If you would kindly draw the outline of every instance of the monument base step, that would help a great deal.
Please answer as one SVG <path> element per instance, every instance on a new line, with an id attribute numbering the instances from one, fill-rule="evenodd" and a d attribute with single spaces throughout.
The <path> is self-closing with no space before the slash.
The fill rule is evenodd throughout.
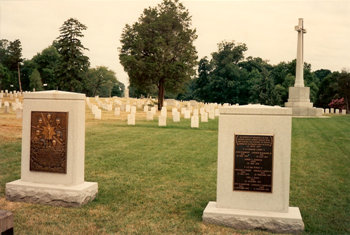
<path id="1" fill-rule="evenodd" d="M 286 105 L 286 107 L 288 107 L 292 108 L 292 115 L 295 116 L 302 116 L 307 117 L 318 116 L 322 116 L 323 114 L 323 110 L 321 108 L 311 107 L 302 107 L 292 106 L 294 107 L 287 106 L 287 102 Z"/>
<path id="2" fill-rule="evenodd" d="M 313 103 L 309 102 L 304 102 L 299 100 L 295 101 L 290 101 L 292 100 L 288 99 L 288 102 L 285 103 L 285 107 L 293 107 L 308 108 L 313 108 Z"/>
<path id="3" fill-rule="evenodd" d="M 98 192 L 98 184 L 95 182 L 85 182 L 81 184 L 72 186 L 58 185 L 54 185 L 37 183 L 27 182 L 20 180 L 16 180 L 6 184 L 6 199 L 10 201 L 21 202 L 25 202 L 43 204 L 56 206 L 71 207 L 78 207 L 88 203 L 88 202 L 93 200 L 96 196 Z"/>
<path id="4" fill-rule="evenodd" d="M 209 202 L 203 213 L 202 220 L 203 218 L 203 222 L 208 223 L 226 226 L 241 230 L 260 230 L 273 232 L 278 233 L 301 233 L 304 229 L 304 224 L 298 207 L 289 207 L 289 211 L 287 213 L 266 211 L 244 210 L 237 209 L 217 208 L 216 206 L 216 202 Z"/>

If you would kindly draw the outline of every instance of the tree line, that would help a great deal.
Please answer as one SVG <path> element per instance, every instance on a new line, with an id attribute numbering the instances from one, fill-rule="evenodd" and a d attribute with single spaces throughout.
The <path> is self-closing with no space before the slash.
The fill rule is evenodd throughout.
<path id="1" fill-rule="evenodd" d="M 39 91 L 44 89 L 51 90 L 57 89 L 66 91 L 81 92 L 89 96 L 93 96 L 98 95 L 103 97 L 118 96 L 123 95 L 124 89 L 124 84 L 118 81 L 115 72 L 104 66 L 99 66 L 91 69 L 89 59 L 83 52 L 88 49 L 83 46 L 80 39 L 84 36 L 82 32 L 88 28 L 73 17 L 64 22 L 62 26 L 59 30 L 60 34 L 52 44 L 34 56 L 30 59 L 26 59 L 22 58 L 22 47 L 19 39 L 12 41 L 4 39 L 0 39 L 0 90 L 34 90 Z"/>
<path id="2" fill-rule="evenodd" d="M 211 53 L 211 58 L 205 57 L 198 61 L 197 52 L 193 42 L 198 37 L 195 30 L 191 24 L 191 16 L 186 8 L 177 0 L 164 0 L 155 7 L 146 8 L 134 24 L 125 26 L 120 40 L 119 57 L 120 61 L 128 75 L 130 84 L 129 88 L 131 97 L 150 96 L 158 96 L 158 109 L 162 109 L 164 98 L 175 98 L 185 100 L 195 100 L 206 102 L 240 104 L 257 103 L 271 105 L 284 105 L 288 98 L 288 88 L 294 85 L 296 61 L 281 62 L 275 66 L 260 57 L 245 57 L 245 53 L 248 49 L 246 44 L 233 42 L 219 42 L 217 51 Z M 16 89 L 20 88 L 18 80 L 20 74 L 23 90 L 35 89 L 40 90 L 43 84 L 47 84 L 47 89 L 57 89 L 78 92 L 83 92 L 90 96 L 98 95 L 105 96 L 122 95 L 125 86 L 117 80 L 114 72 L 103 66 L 90 68 L 89 58 L 82 53 L 88 49 L 83 46 L 80 40 L 87 27 L 75 19 L 71 18 L 64 22 L 60 29 L 60 34 L 52 44 L 29 60 L 22 59 L 20 40 L 11 41 L 0 40 L 0 89 L 7 89 L 12 85 Z M 318 107 L 331 107 L 349 110 L 350 96 L 350 73 L 346 71 L 339 72 L 322 69 L 315 71 L 311 71 L 311 64 L 304 63 L 304 74 L 305 86 L 310 87 L 310 100 Z"/>
<path id="3" fill-rule="evenodd" d="M 245 43 L 225 42 L 221 42 L 218 46 L 218 51 L 212 53 L 212 59 L 205 57 L 199 61 L 198 70 L 198 75 L 193 79 L 188 82 L 186 91 L 177 96 L 177 98 L 186 100 L 191 99 L 206 102 L 229 103 L 233 104 L 237 103 L 242 104 L 257 103 L 269 105 L 278 105 L 283 106 L 288 98 L 288 91 L 289 87 L 294 86 L 296 67 L 296 60 L 288 62 L 281 62 L 276 65 L 271 65 L 268 61 L 258 57 L 250 57 L 245 58 L 244 54 L 248 49 Z M 333 72 L 327 69 L 321 69 L 311 72 L 311 64 L 304 63 L 304 80 L 305 86 L 310 87 L 310 99 L 316 107 L 321 107 L 325 108 L 330 107 L 349 110 L 350 92 L 350 73 L 346 71 L 339 72 L 337 71 Z"/>

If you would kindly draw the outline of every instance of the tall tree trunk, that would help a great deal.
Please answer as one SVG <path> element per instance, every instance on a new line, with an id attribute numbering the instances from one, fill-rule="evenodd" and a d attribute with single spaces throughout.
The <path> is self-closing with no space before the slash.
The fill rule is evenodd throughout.
<path id="1" fill-rule="evenodd" d="M 165 89 L 164 84 L 164 80 L 163 78 L 159 81 L 158 92 L 158 110 L 161 110 L 163 106 L 164 97 Z"/>

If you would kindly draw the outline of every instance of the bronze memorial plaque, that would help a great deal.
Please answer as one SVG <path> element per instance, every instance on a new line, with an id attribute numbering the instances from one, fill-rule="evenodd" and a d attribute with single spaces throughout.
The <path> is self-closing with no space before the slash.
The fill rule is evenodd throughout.
<path id="1" fill-rule="evenodd" d="M 30 152 L 30 171 L 38 171 L 56 173 L 66 173 L 67 163 L 67 138 L 68 116 L 68 112 L 49 112 L 31 111 L 31 129 Z"/>
<path id="2" fill-rule="evenodd" d="M 234 152 L 234 181 L 233 190 L 260 192 L 272 192 L 272 177 L 273 155 L 273 135 L 235 135 Z"/>

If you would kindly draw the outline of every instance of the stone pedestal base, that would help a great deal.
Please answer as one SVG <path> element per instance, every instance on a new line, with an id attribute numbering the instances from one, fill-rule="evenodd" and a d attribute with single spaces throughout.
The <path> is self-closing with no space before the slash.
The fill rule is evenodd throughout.
<path id="1" fill-rule="evenodd" d="M 216 206 L 216 202 L 209 202 L 203 213 L 203 222 L 221 225 L 243 230 L 252 230 L 252 229 L 268 231 L 278 233 L 301 233 L 304 229 L 304 224 L 298 207 L 289 207 L 289 212 L 287 213 L 265 211 L 245 210 L 234 209 L 218 208 Z"/>
<path id="2" fill-rule="evenodd" d="M 292 115 L 295 116 L 320 116 L 322 115 L 321 111 L 316 108 L 313 107 L 313 103 L 309 101 L 311 100 L 309 99 L 310 95 L 310 88 L 308 87 L 289 87 L 289 95 L 288 102 L 285 103 L 285 107 L 289 107 L 292 108 Z"/>
<path id="3" fill-rule="evenodd" d="M 322 109 L 313 107 L 309 108 L 310 107 L 291 107 L 292 109 L 292 115 L 295 116 L 313 117 L 314 116 L 323 116 Z M 287 103 L 285 104 L 287 105 Z M 285 106 L 287 107 L 289 106 Z"/>
<path id="4" fill-rule="evenodd" d="M 86 204 L 91 201 L 96 197 L 98 190 L 98 184 L 95 182 L 85 182 L 79 185 L 71 186 L 57 185 L 53 185 L 37 183 L 25 182 L 21 180 L 16 180 L 6 184 L 6 199 L 10 201 L 35 203 L 51 205 L 55 206 L 72 207 L 78 207 L 82 205 Z"/>

